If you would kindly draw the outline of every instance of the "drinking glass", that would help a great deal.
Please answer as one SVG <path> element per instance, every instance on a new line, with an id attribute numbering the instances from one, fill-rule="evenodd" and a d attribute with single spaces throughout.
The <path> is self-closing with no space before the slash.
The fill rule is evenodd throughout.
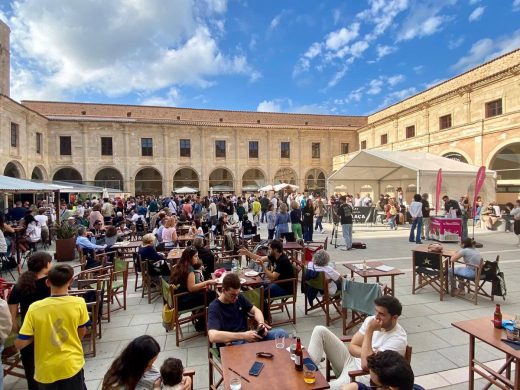
<path id="1" fill-rule="evenodd" d="M 275 340 L 275 344 L 276 348 L 281 349 L 285 348 L 285 336 L 282 334 L 278 334 L 280 335 L 276 335 Z"/>
<path id="2" fill-rule="evenodd" d="M 316 380 L 315 375 L 316 367 L 314 364 L 308 363 L 304 365 L 304 370 L 303 368 L 304 374 L 304 379 L 305 383 L 309 384 L 313 384 Z"/>
<path id="3" fill-rule="evenodd" d="M 292 343 L 290 346 L 290 354 L 291 360 L 295 360 L 296 354 L 295 356 L 296 347 L 296 343 Z"/>
<path id="4" fill-rule="evenodd" d="M 233 377 L 230 382 L 230 389 L 233 390 L 240 390 L 241 388 L 241 379 L 238 377 Z"/>

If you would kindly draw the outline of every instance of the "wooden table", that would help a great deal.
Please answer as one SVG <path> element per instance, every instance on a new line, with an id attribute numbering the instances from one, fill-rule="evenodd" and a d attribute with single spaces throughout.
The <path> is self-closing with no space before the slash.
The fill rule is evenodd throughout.
<path id="1" fill-rule="evenodd" d="M 494 329 L 491 316 L 469 320 L 452 323 L 453 326 L 468 334 L 470 338 L 469 347 L 469 376 L 468 389 L 474 390 L 474 373 L 479 374 L 490 382 L 484 389 L 489 388 L 492 383 L 503 389 L 520 389 L 520 350 L 516 350 L 501 340 L 507 338 L 505 329 Z M 506 362 L 497 372 L 481 362 L 475 359 L 475 338 L 487 344 L 504 353 L 506 357 Z M 515 371 L 513 380 L 511 380 L 511 367 L 513 363 Z M 511 318 L 509 316 L 504 315 L 505 318 Z"/>
<path id="2" fill-rule="evenodd" d="M 113 245 L 112 246 L 113 249 L 117 249 L 134 250 L 142 246 L 143 242 L 142 240 L 138 240 L 136 241 L 127 241 L 117 242 Z"/>
<path id="3" fill-rule="evenodd" d="M 187 244 L 189 241 L 193 241 L 196 237 L 196 235 L 183 234 L 177 236 L 177 241 L 183 244 L 180 246 L 187 246 Z"/>
<path id="4" fill-rule="evenodd" d="M 297 242 L 284 242 L 283 245 L 283 250 L 288 253 L 288 254 L 291 259 L 298 260 L 298 254 L 304 253 L 303 252 L 304 246 L 303 246 Z"/>
<path id="5" fill-rule="evenodd" d="M 171 262 L 175 261 L 175 262 L 179 260 L 181 258 L 183 251 L 183 250 L 178 249 L 174 248 L 169 251 L 167 256 L 167 260 L 171 260 Z"/>
<path id="6" fill-rule="evenodd" d="M 320 371 L 316 371 L 316 382 L 313 384 L 305 384 L 303 377 L 303 371 L 296 371 L 289 352 L 285 349 L 277 349 L 274 341 L 265 341 L 225 347 L 220 348 L 223 372 L 224 386 L 225 389 L 230 389 L 230 379 L 237 375 L 230 370 L 231 368 L 249 381 L 248 383 L 243 378 L 241 390 L 260 389 L 279 390 L 294 389 L 329 389 L 329 385 Z M 248 374 L 249 370 L 256 360 L 265 364 L 259 376 L 255 377 Z M 275 356 L 271 359 L 262 358 L 256 356 L 256 352 L 269 352 Z M 305 348 L 303 354 L 304 358 L 309 357 Z"/>
<path id="7" fill-rule="evenodd" d="M 375 261 L 371 261 L 366 263 L 369 268 L 366 271 L 362 269 L 356 268 L 354 264 L 344 264 L 345 267 L 351 271 L 351 277 L 354 277 L 354 273 L 362 277 L 365 283 L 367 283 L 368 278 L 376 278 L 377 283 L 381 277 L 391 277 L 391 286 L 389 291 L 390 295 L 395 296 L 395 276 L 406 274 L 399 269 L 395 268 L 391 270 L 387 271 L 381 271 L 374 268 L 384 265 L 384 263 Z"/>
<path id="8" fill-rule="evenodd" d="M 239 277 L 246 280 L 246 282 L 242 283 L 241 286 L 243 287 L 252 288 L 260 285 L 264 283 L 265 283 L 263 278 L 259 275 L 255 276 L 246 276 L 245 273 L 249 271 L 254 271 L 250 269 L 241 269 L 239 275 Z M 222 284 L 223 283 L 217 283 L 216 287 L 221 289 Z M 212 278 L 216 280 L 217 279 L 219 279 L 212 274 Z"/>

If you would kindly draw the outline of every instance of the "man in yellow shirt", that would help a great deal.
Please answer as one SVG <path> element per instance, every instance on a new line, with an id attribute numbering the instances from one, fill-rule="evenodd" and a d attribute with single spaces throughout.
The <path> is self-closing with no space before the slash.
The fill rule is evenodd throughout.
<path id="1" fill-rule="evenodd" d="M 51 289 L 51 296 L 42 300 L 34 302 L 29 308 L 15 344 L 19 350 L 34 342 L 35 346 L 35 371 L 34 378 L 41 390 L 80 390 L 85 388 L 83 371 L 84 361 L 83 351 L 81 340 L 84 337 L 89 320 L 86 304 L 83 298 L 68 296 L 68 292 L 73 276 L 73 269 L 67 264 L 58 264 L 49 271 L 47 283 Z"/>
<path id="2" fill-rule="evenodd" d="M 260 223 L 261 207 L 262 207 L 257 197 L 256 196 L 252 204 L 253 223 L 258 227 L 256 228 L 259 229 L 260 227 Z"/>

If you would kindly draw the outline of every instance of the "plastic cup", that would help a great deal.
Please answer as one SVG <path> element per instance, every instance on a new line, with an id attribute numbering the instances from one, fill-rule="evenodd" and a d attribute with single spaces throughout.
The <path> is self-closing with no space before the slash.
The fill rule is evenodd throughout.
<path id="1" fill-rule="evenodd" d="M 291 360 L 295 360 L 296 355 L 295 354 L 296 348 L 296 344 L 294 343 L 290 345 L 290 354 Z"/>
<path id="2" fill-rule="evenodd" d="M 304 379 L 305 383 L 310 384 L 311 384 L 315 383 L 316 379 L 315 377 L 316 367 L 314 364 L 308 363 L 306 364 L 305 364 L 303 369 L 304 373 Z"/>
<path id="3" fill-rule="evenodd" d="M 241 388 L 241 379 L 238 377 L 233 377 L 230 382 L 230 389 L 233 390 L 240 390 Z"/>
<path id="4" fill-rule="evenodd" d="M 283 335 L 277 335 L 275 338 L 275 344 L 276 348 L 280 349 L 284 349 L 285 347 L 285 336 Z"/>

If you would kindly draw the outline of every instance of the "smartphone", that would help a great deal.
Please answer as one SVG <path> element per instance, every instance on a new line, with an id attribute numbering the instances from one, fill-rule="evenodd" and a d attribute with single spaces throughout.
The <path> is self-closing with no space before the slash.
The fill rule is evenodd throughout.
<path id="1" fill-rule="evenodd" d="M 249 375 L 256 376 L 258 376 L 263 368 L 265 364 L 257 361 L 255 361 L 249 371 Z"/>
<path id="2" fill-rule="evenodd" d="M 257 334 L 262 337 L 264 336 L 265 332 L 265 327 L 263 326 L 259 326 L 257 330 Z"/>
<path id="3" fill-rule="evenodd" d="M 308 364 L 312 364 L 316 368 L 315 371 L 319 370 L 318 369 L 316 365 L 312 360 L 312 359 L 308 357 L 303 359 L 303 365 Z"/>

